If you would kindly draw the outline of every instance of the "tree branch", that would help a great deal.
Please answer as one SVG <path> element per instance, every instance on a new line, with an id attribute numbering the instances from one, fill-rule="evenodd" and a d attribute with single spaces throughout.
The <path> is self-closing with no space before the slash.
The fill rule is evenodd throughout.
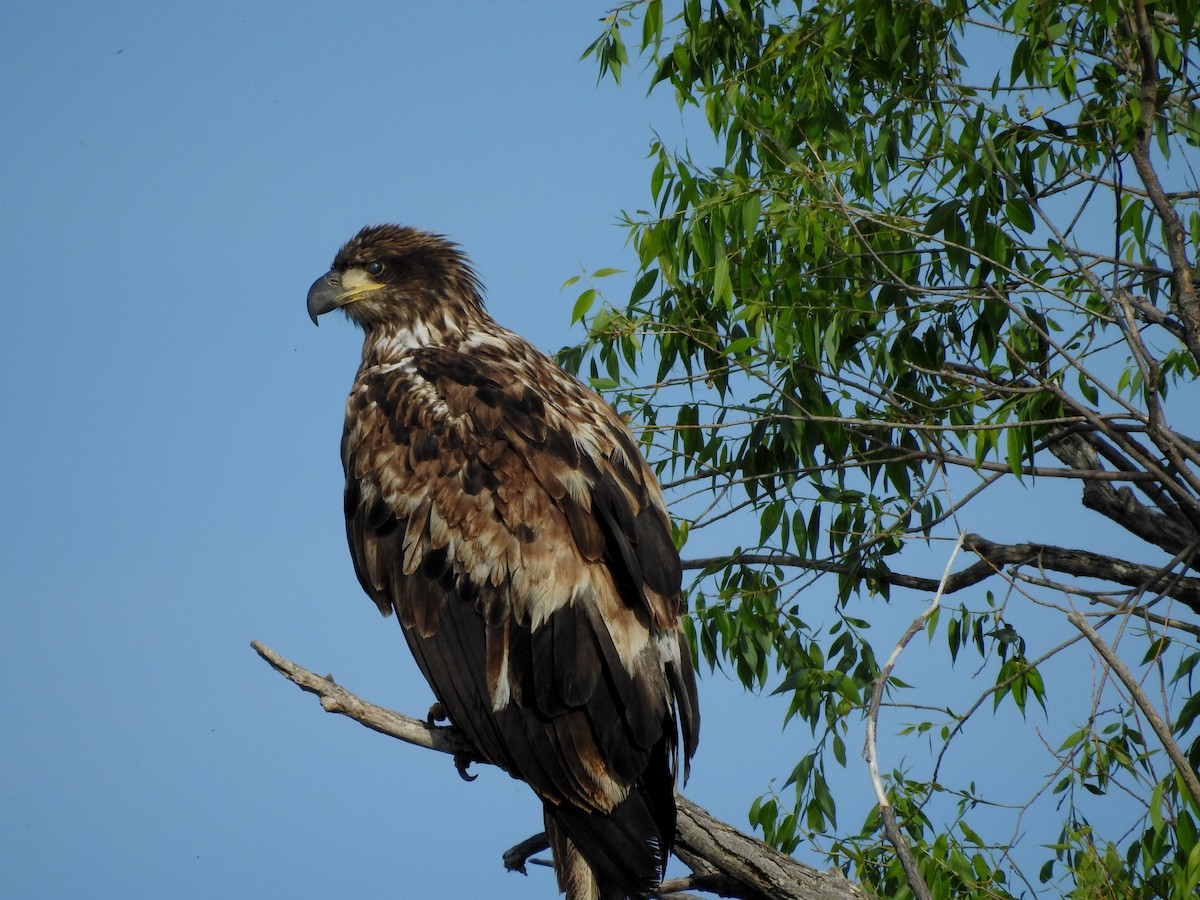
<path id="1" fill-rule="evenodd" d="M 930 593 L 940 590 L 947 595 L 977 584 L 998 573 L 1002 566 L 1036 565 L 1040 568 L 1074 576 L 1102 579 L 1134 589 L 1157 593 L 1177 600 L 1200 614 L 1200 579 L 1181 576 L 1150 565 L 1140 564 L 1092 552 L 1035 543 L 1009 545 L 995 543 L 975 534 L 968 534 L 964 540 L 964 546 L 980 557 L 979 561 L 951 575 L 943 582 L 929 578 L 904 574 L 884 568 L 866 570 L 852 569 L 867 580 Z M 835 574 L 850 573 L 852 566 L 827 560 L 815 560 L 792 555 L 767 553 L 691 559 L 682 563 L 685 570 L 700 570 L 728 564 L 775 565 Z"/>
<path id="2" fill-rule="evenodd" d="M 993 565 L 1030 565 L 1064 574 L 1101 579 L 1137 590 L 1160 594 L 1174 598 L 1200 614 L 1200 579 L 1183 577 L 1158 567 L 1136 563 L 1088 551 L 1031 543 L 1012 545 L 995 544 L 977 535 L 969 535 L 965 545 Z"/>
<path id="3" fill-rule="evenodd" d="M 1173 738 L 1169 729 L 1135 678 L 1113 650 L 1087 622 L 1082 614 L 1074 610 L 1068 613 L 1068 619 L 1087 639 L 1129 692 L 1138 707 L 1146 717 L 1152 729 L 1158 737 L 1177 772 L 1192 798 L 1194 804 L 1200 807 L 1200 779 Z"/>
<path id="4" fill-rule="evenodd" d="M 890 673 L 907 644 L 924 626 L 928 618 L 938 610 L 951 569 L 964 541 L 965 536 L 961 532 L 945 567 L 943 575 L 931 604 L 911 623 L 874 681 L 867 717 L 864 756 L 867 762 L 885 834 L 899 856 L 909 887 L 919 900 L 931 900 L 931 894 L 897 821 L 878 770 L 876 731 L 881 702 Z"/>
<path id="5" fill-rule="evenodd" d="M 321 677 L 277 654 L 257 641 L 251 641 L 251 647 L 271 666 L 303 690 L 319 697 L 321 705 L 325 711 L 346 716 L 373 730 L 417 746 L 449 754 L 460 760 L 482 761 L 453 727 L 433 725 L 364 701 L 335 683 L 332 675 Z"/>
<path id="6" fill-rule="evenodd" d="M 1131 150 L 1133 161 L 1162 225 L 1164 241 L 1172 269 L 1176 306 L 1186 329 L 1185 342 L 1194 359 L 1200 362 L 1200 309 L 1192 269 L 1186 253 L 1186 232 L 1175 209 L 1164 192 L 1151 159 L 1150 147 L 1154 136 L 1158 107 L 1159 76 L 1149 13 L 1143 0 L 1134 0 L 1132 17 L 1141 59 L 1141 69 L 1139 81 L 1140 126 Z"/>
<path id="7" fill-rule="evenodd" d="M 1197 532 L 1183 516 L 1173 517 L 1155 511 L 1138 502 L 1131 490 L 1126 487 L 1116 489 L 1111 483 L 1085 479 L 1082 501 L 1084 507 L 1099 513 L 1133 534 L 1171 554 L 1179 553 L 1197 540 Z M 1083 435 L 1069 434 L 1048 444 L 1049 451 L 1072 468 L 1099 470 L 1098 450 Z"/>
<path id="8" fill-rule="evenodd" d="M 677 795 L 678 818 L 675 854 L 697 874 L 689 883 L 694 888 L 741 900 L 866 900 L 867 894 L 849 882 L 837 868 L 822 873 L 719 820 L 681 795 Z M 460 768 L 464 760 L 482 762 L 453 727 L 436 726 L 362 700 L 335 683 L 331 676 L 321 677 L 276 653 L 255 640 L 250 645 L 272 667 L 305 691 L 317 695 L 325 711 L 344 715 L 377 732 L 428 749 L 453 755 Z M 530 855 L 546 848 L 536 835 L 504 854 L 505 867 L 519 870 Z"/>

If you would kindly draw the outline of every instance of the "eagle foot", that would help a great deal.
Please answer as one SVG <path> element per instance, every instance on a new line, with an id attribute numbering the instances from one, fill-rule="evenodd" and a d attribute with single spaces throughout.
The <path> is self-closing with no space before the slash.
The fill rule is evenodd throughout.
<path id="1" fill-rule="evenodd" d="M 439 702 L 435 702 L 428 710 L 426 719 L 426 723 L 432 726 L 439 722 L 449 721 L 449 716 L 444 706 Z"/>
<path id="2" fill-rule="evenodd" d="M 477 779 L 478 776 L 470 774 L 467 771 L 474 760 L 471 755 L 463 751 L 454 753 L 454 762 L 459 775 L 464 781 L 471 782 Z"/>

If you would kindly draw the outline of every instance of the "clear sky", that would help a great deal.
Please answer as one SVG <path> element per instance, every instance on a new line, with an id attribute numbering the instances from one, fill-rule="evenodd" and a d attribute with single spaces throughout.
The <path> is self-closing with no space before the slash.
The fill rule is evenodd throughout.
<path id="1" fill-rule="evenodd" d="M 577 60 L 599 28 L 604 3 L 518 2 L 11 3 L 0 31 L 0 243 L 6 318 L 0 355 L 1 570 L 0 884 L 10 897 L 553 897 L 552 875 L 537 868 L 526 878 L 502 871 L 500 853 L 541 828 L 539 807 L 525 788 L 494 769 L 465 785 L 447 757 L 399 744 L 332 716 L 266 667 L 248 647 L 255 638 L 374 701 L 420 716 L 432 700 L 396 630 L 360 592 L 344 544 L 338 447 L 344 398 L 356 367 L 360 335 L 336 316 L 314 329 L 304 310 L 306 288 L 362 224 L 394 220 L 450 234 L 474 257 L 496 317 L 550 351 L 579 338 L 568 326 L 574 293 L 558 287 L 583 267 L 632 266 L 616 216 L 647 201 L 651 128 L 677 133 L 680 117 L 669 94 L 646 99 L 644 82 L 597 85 L 594 64 Z M 779 706 L 743 695 L 718 677 L 703 684 L 704 742 L 688 795 L 743 828 L 750 801 L 799 756 L 779 737 Z"/>

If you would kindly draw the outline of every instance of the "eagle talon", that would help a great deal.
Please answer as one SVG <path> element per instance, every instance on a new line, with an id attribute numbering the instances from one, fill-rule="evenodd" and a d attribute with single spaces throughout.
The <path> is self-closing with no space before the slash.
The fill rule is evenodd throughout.
<path id="1" fill-rule="evenodd" d="M 479 776 L 470 774 L 467 771 L 474 760 L 468 753 L 460 751 L 454 754 L 454 763 L 460 777 L 467 782 L 473 782 Z"/>
<path id="2" fill-rule="evenodd" d="M 426 719 L 426 723 L 432 726 L 439 722 L 449 721 L 449 716 L 444 706 L 439 702 L 435 702 L 428 710 Z"/>

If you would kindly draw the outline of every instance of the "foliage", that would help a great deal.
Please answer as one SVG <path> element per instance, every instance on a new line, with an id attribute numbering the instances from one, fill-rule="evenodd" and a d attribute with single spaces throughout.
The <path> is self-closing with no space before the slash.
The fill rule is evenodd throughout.
<path id="1" fill-rule="evenodd" d="M 884 748 L 913 761 L 928 747 L 934 760 L 888 776 L 888 796 L 933 896 L 1189 896 L 1200 882 L 1199 802 L 1147 723 L 1150 696 L 1197 768 L 1200 703 L 1191 683 L 1199 657 L 1200 446 L 1194 396 L 1200 344 L 1195 248 L 1200 243 L 1198 2 L 1105 0 L 1090 3 L 834 0 L 830 2 L 642 0 L 613 11 L 590 51 L 603 74 L 619 79 L 641 55 L 652 89 L 672 89 L 686 122 L 703 121 L 714 139 L 711 163 L 652 140 L 651 208 L 625 215 L 640 267 L 627 303 L 607 304 L 593 282 L 574 303 L 589 339 L 562 355 L 638 420 L 676 506 L 680 545 L 719 542 L 719 555 L 691 560 L 692 634 L 699 658 L 754 688 L 788 696 L 787 719 L 804 721 L 818 740 L 777 790 L 753 803 L 751 822 L 789 853 L 804 839 L 884 897 L 921 889 L 901 869 L 876 809 L 857 830 L 840 827 L 829 767 L 845 767 L 884 657 L 871 630 L 909 589 L 933 595 L 948 541 L 962 533 L 974 559 L 942 581 L 943 605 L 925 621 L 931 649 L 977 697 L 921 692 L 922 713 Z M 983 709 L 1031 745 L 989 749 L 1035 755 L 1045 778 L 1022 800 L 996 796 L 997 784 L 943 785 L 939 767 Z M 1077 607 L 1136 670 L 1133 688 L 1096 663 L 1092 688 L 1079 690 L 1067 673 L 1093 671 L 1088 645 L 1064 614 Z M 1024 816 L 1059 819 L 1058 837 L 1013 849 Z M 885 712 L 918 700 L 894 675 L 886 681 Z M 990 813 L 1004 807 L 1017 819 L 1006 831 Z"/>

